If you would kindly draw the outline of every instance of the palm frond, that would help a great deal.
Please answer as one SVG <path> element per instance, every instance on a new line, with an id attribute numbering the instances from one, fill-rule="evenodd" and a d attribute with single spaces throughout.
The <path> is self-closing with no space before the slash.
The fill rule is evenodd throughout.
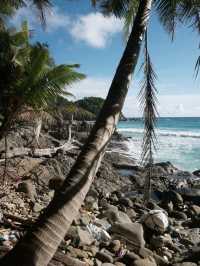
<path id="1" fill-rule="evenodd" d="M 126 15 L 132 1 L 133 0 L 96 0 L 95 3 L 98 8 L 106 15 L 115 15 L 117 17 L 121 18 L 125 16 Z"/>
<path id="2" fill-rule="evenodd" d="M 46 13 L 50 11 L 52 7 L 52 1 L 50 0 L 32 0 L 34 5 L 37 9 L 39 13 L 37 14 L 39 14 L 39 18 L 43 25 L 44 26 L 46 26 Z"/>
<path id="3" fill-rule="evenodd" d="M 198 0 L 183 0 L 185 1 L 181 1 L 180 6 L 179 18 L 181 22 L 186 24 L 187 25 L 188 25 L 198 32 L 199 34 L 200 32 L 200 1 Z"/>
<path id="4" fill-rule="evenodd" d="M 197 78 L 199 74 L 200 68 L 200 56 L 199 56 L 196 62 L 195 67 L 195 78 Z"/>
<path id="5" fill-rule="evenodd" d="M 55 67 L 44 72 L 36 81 L 31 87 L 26 96 L 27 101 L 29 101 L 30 106 L 35 106 L 36 109 L 42 106 L 47 106 L 52 99 L 57 97 L 59 95 L 72 96 L 72 94 L 71 94 L 65 90 L 66 85 L 68 87 L 74 83 L 79 81 L 86 77 L 82 74 L 77 72 L 70 67 L 66 65 L 60 65 Z"/>
<path id="6" fill-rule="evenodd" d="M 124 30 L 123 28 L 125 39 L 128 39 L 131 29 L 133 25 L 136 14 L 138 7 L 138 1 L 132 1 L 129 3 L 129 7 L 127 11 L 124 16 Z"/>
<path id="7" fill-rule="evenodd" d="M 145 46 L 144 51 L 145 49 L 144 62 L 142 66 L 144 73 L 144 77 L 139 95 L 140 106 L 142 110 L 143 114 L 144 126 L 144 133 L 142 145 L 142 156 L 141 154 L 142 163 L 147 169 L 144 192 L 144 199 L 149 201 L 150 193 L 150 185 L 152 173 L 153 159 L 153 154 L 156 149 L 156 142 L 157 140 L 155 130 L 158 112 L 157 111 L 157 96 L 156 98 L 157 90 L 155 85 L 155 81 L 157 77 L 152 64 L 148 50 L 147 39 L 147 31 L 145 37 Z"/>
<path id="8" fill-rule="evenodd" d="M 164 27 L 169 34 L 171 34 L 173 40 L 177 22 L 177 18 L 178 6 L 180 4 L 181 0 L 155 0 L 155 7 L 157 11 L 161 22 Z"/>

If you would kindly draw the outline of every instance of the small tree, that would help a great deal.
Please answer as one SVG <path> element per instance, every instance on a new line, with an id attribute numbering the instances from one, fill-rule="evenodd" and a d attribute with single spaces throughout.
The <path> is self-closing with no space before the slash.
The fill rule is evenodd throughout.
<path id="1" fill-rule="evenodd" d="M 55 65 L 49 53 L 48 46 L 43 44 L 38 43 L 34 45 L 29 45 L 29 31 L 26 23 L 24 23 L 21 31 L 13 34 L 8 31 L 0 33 L 4 38 L 7 45 L 3 44 L 0 47 L 0 54 L 2 55 L 2 59 L 0 63 L 0 76 L 2 77 L 2 81 L 0 85 L 0 99 L 2 103 L 1 113 L 3 117 L 0 128 L 0 139 L 5 136 L 8 130 L 10 129 L 25 106 L 31 107 L 34 112 L 38 114 L 38 118 L 41 118 L 43 113 L 48 110 L 48 106 L 52 100 L 58 96 L 67 96 L 70 94 L 66 91 L 66 87 L 84 78 L 83 74 L 76 72 L 77 65 Z"/>

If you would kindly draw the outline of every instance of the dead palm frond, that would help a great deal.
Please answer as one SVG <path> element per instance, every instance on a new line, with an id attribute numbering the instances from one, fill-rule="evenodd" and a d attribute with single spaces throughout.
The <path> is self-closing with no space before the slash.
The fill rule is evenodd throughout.
<path id="1" fill-rule="evenodd" d="M 148 50 L 147 39 L 147 31 L 145 37 L 144 60 L 142 66 L 144 73 L 144 77 L 139 95 L 140 106 L 142 110 L 143 114 L 144 124 L 144 133 L 142 145 L 142 163 L 146 169 L 146 174 L 144 192 L 144 200 L 147 201 L 150 199 L 151 185 L 152 169 L 154 160 L 153 159 L 153 154 L 156 149 L 156 144 L 157 140 L 155 130 L 158 112 L 157 111 L 157 96 L 156 98 L 157 90 L 155 85 L 155 81 L 157 77 L 152 64 Z"/>

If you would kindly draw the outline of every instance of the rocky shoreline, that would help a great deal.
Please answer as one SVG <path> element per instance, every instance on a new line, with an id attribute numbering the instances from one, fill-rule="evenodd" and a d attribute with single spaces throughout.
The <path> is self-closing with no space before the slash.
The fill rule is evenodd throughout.
<path id="1" fill-rule="evenodd" d="M 158 265 L 191 266 L 200 265 L 200 178 L 199 171 L 191 173 L 177 169 L 169 162 L 154 164 L 154 177 L 152 181 L 152 201 L 145 207 L 143 202 L 144 169 L 136 164 L 135 160 L 127 156 L 124 138 L 116 132 L 108 148 L 93 184 L 78 215 L 56 253 L 49 266 L 128 266 L 154 266 Z M 46 207 L 68 173 L 81 149 L 82 143 L 87 135 L 86 131 L 75 134 L 76 139 L 71 150 L 59 150 L 51 156 L 17 156 L 8 160 L 5 173 L 4 144 L 0 143 L 1 162 L 0 203 L 0 256 L 6 254 L 15 244 L 37 218 L 42 209 Z M 26 147 L 31 133 L 28 129 L 8 136 L 8 149 L 12 150 L 17 147 Z M 42 148 L 60 146 L 64 141 L 44 133 L 41 138 Z"/>

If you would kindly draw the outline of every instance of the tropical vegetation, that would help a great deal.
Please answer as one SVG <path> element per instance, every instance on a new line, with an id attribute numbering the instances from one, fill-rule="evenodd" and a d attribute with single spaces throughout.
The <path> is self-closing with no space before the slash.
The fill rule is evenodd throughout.
<path id="1" fill-rule="evenodd" d="M 30 34 L 27 23 L 24 23 L 20 31 L 6 30 L 0 32 L 1 43 L 0 46 L 0 54 L 1 58 L 0 69 L 1 82 L 0 87 L 1 117 L 0 134 L 0 138 L 3 138 L 12 127 L 18 119 L 22 117 L 22 113 L 30 115 L 30 109 L 32 110 L 32 114 L 37 113 L 37 116 L 42 118 L 46 112 L 51 113 L 53 109 L 50 108 L 50 104 L 57 96 L 65 96 L 72 95 L 65 89 L 70 85 L 84 78 L 83 74 L 76 72 L 77 65 L 55 65 L 46 44 L 37 43 L 32 45 L 29 41 L 29 36 Z M 29 112 L 25 111 L 28 107 Z"/>
<path id="2" fill-rule="evenodd" d="M 93 0 L 92 3 L 101 11 L 107 15 L 113 14 L 127 21 L 126 29 L 128 25 L 129 34 L 126 46 L 113 78 L 109 91 L 91 133 L 75 163 L 60 189 L 59 193 L 57 193 L 48 207 L 40 216 L 37 222 L 26 235 L 0 262 L 2 266 L 14 265 L 19 266 L 43 266 L 48 265 L 58 246 L 65 235 L 77 213 L 91 185 L 107 146 L 119 120 L 120 115 L 129 87 L 131 77 L 134 73 L 140 53 L 146 31 L 148 26 L 148 22 L 152 8 L 156 10 L 162 23 L 167 31 L 173 36 L 175 31 L 175 26 L 180 23 L 194 27 L 198 29 L 199 25 L 199 19 L 197 13 L 199 14 L 200 1 L 176 0 L 142 0 L 138 1 L 126 0 Z M 152 164 L 152 153 L 154 132 L 155 112 L 153 96 L 155 92 L 154 81 L 154 76 L 148 51 L 147 38 L 145 38 L 145 58 L 143 96 L 144 116 L 146 128 L 146 139 L 144 142 L 144 157 Z"/>

